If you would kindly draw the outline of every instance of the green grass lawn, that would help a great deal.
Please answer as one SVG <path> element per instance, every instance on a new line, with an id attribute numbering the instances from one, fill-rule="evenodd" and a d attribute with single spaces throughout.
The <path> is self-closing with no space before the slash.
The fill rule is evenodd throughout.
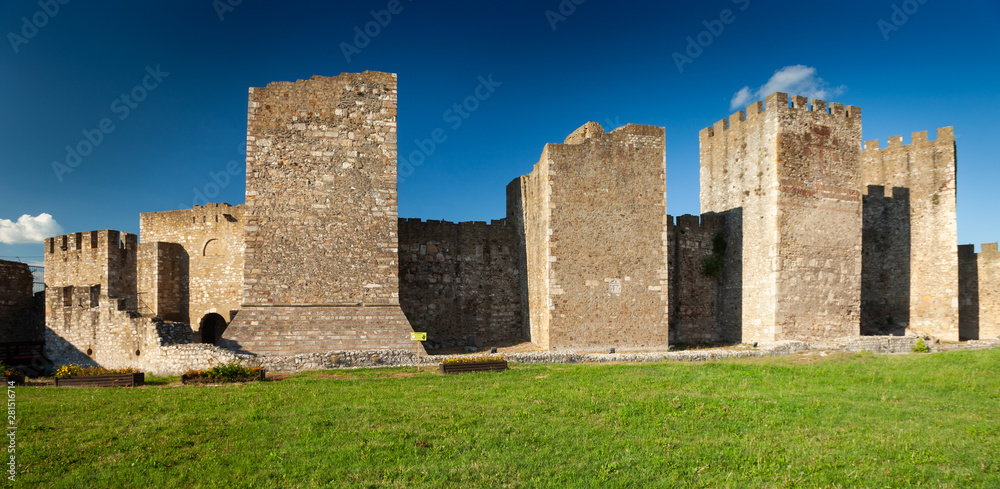
<path id="1" fill-rule="evenodd" d="M 1000 487 L 1000 350 L 917 355 L 836 354 L 823 359 L 813 355 L 689 364 L 665 363 L 626 365 L 516 365 L 508 372 L 446 376 L 404 368 L 308 373 L 262 383 L 225 386 L 152 385 L 135 389 L 97 389 L 17 388 L 17 485 L 36 487 L 714 487 Z"/>

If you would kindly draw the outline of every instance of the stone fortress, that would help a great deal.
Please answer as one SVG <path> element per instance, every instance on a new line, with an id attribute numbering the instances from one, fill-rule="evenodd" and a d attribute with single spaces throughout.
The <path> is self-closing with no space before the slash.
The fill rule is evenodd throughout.
<path id="1" fill-rule="evenodd" d="M 1000 255 L 995 244 L 957 247 L 955 139 L 951 128 L 939 129 L 934 141 L 919 131 L 906 146 L 900 137 L 862 143 L 860 108 L 776 93 L 700 131 L 701 216 L 667 215 L 664 128 L 631 124 L 607 132 L 597 123 L 587 122 L 559 144 L 547 144 L 532 171 L 508 184 L 506 217 L 488 222 L 448 222 L 397 217 L 397 82 L 395 74 L 364 71 L 249 89 L 245 204 L 217 204 L 140 215 L 140 236 L 109 230 L 61 235 L 45 240 L 45 355 L 52 361 L 136 367 L 164 375 L 253 354 L 276 358 L 310 353 L 375 351 L 411 355 L 442 346 L 492 346 L 528 340 L 539 349 L 564 352 L 667 351 L 671 344 L 801 341 L 815 343 L 863 335 L 930 335 L 946 341 L 1000 337 Z M 427 343 L 410 341 L 412 331 L 427 331 Z"/>

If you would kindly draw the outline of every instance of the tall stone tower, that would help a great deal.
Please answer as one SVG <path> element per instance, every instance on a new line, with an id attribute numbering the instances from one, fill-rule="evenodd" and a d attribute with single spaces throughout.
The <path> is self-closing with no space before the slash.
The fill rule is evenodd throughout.
<path id="1" fill-rule="evenodd" d="M 606 133 L 596 122 L 588 122 L 567 137 L 564 144 L 547 144 L 532 172 L 511 182 L 508 187 L 508 221 L 517 228 L 522 244 L 517 251 L 522 268 L 521 278 L 522 304 L 528 335 L 534 344 L 549 350 L 596 350 L 614 346 L 629 350 L 665 350 L 668 345 L 667 226 L 665 180 L 665 153 L 664 128 L 630 124 Z"/>
<path id="2" fill-rule="evenodd" d="M 799 339 L 812 341 L 859 334 L 862 235 L 861 174 L 861 117 L 859 108 L 794 97 L 790 108 L 788 94 L 776 93 L 700 132 L 701 212 L 740 216 L 726 219 L 727 235 L 737 237 L 739 260 L 728 260 L 726 267 L 741 267 L 741 271 L 728 271 L 742 276 L 740 302 L 732 306 L 740 310 L 743 342 Z"/>
<path id="3" fill-rule="evenodd" d="M 264 88 L 251 88 L 248 113 L 245 247 L 243 305 L 222 338 L 231 346 L 257 353 L 280 355 L 347 349 L 416 349 L 420 344 L 409 340 L 411 329 L 399 306 L 397 259 L 396 128 L 397 86 L 395 73 L 365 72 L 270 84 Z"/>

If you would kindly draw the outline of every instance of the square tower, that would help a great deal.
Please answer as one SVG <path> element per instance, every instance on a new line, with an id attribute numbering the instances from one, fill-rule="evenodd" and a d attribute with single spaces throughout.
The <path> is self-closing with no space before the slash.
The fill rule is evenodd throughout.
<path id="1" fill-rule="evenodd" d="M 665 130 L 661 127 L 630 124 L 605 133 L 599 123 L 589 122 L 569 135 L 563 144 L 547 144 L 533 171 L 508 185 L 508 221 L 515 224 L 524 245 L 517 250 L 523 267 L 521 290 L 529 297 L 521 302 L 531 342 L 549 350 L 602 350 L 612 346 L 627 350 L 664 350 L 668 347 L 667 224 L 665 182 Z"/>
<path id="2" fill-rule="evenodd" d="M 263 88 L 250 88 L 248 111 L 243 306 L 223 336 L 231 345 L 250 352 L 279 355 L 338 350 L 420 348 L 409 337 L 411 329 L 398 303 L 396 129 L 397 75 L 368 71 L 292 82 L 274 82 Z"/>
<path id="3" fill-rule="evenodd" d="M 861 170 L 861 110 L 855 107 L 795 96 L 790 107 L 788 94 L 777 92 L 700 132 L 701 213 L 729 213 L 742 218 L 725 220 L 729 236 L 740 236 L 742 263 L 726 265 L 742 267 L 741 317 L 743 342 L 828 339 L 859 334 L 862 235 Z"/>

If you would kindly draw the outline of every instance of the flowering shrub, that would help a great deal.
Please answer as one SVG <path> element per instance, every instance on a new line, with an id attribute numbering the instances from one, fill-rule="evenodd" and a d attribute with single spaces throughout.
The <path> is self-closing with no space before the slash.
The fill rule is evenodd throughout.
<path id="1" fill-rule="evenodd" d="M 55 372 L 55 377 L 65 377 L 87 375 L 101 375 L 124 374 L 130 374 L 141 373 L 140 370 L 130 367 L 115 369 L 111 369 L 99 367 L 84 367 L 80 365 L 72 364 L 67 364 L 59 367 Z"/>
<path id="2" fill-rule="evenodd" d="M 208 380 L 218 382 L 230 382 L 251 380 L 260 378 L 262 367 L 249 367 L 242 365 L 240 361 L 227 364 L 218 365 L 206 370 L 191 370 L 184 374 L 189 379 L 197 379 Z"/>
<path id="3" fill-rule="evenodd" d="M 20 374 L 14 368 L 8 365 L 4 362 L 0 361 L 0 371 L 2 371 L 6 376 Z"/>
<path id="4" fill-rule="evenodd" d="M 505 361 L 501 355 L 479 355 L 477 356 L 468 356 L 446 359 L 442 362 L 446 364 L 460 364 L 486 362 L 500 362 Z"/>

